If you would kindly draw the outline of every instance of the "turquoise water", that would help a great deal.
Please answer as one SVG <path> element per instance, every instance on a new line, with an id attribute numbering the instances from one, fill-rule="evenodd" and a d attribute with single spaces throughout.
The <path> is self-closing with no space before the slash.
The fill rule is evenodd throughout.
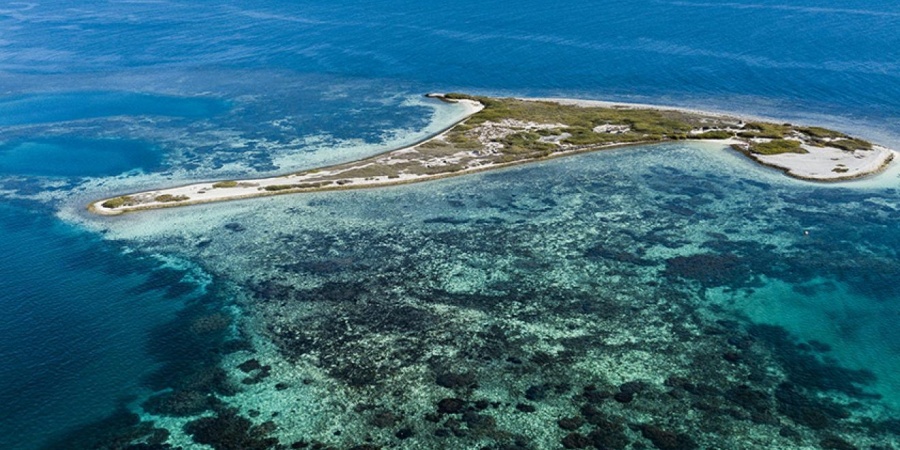
<path id="1" fill-rule="evenodd" d="M 0 328 L 0 448 L 17 448 L 201 447 L 198 442 L 253 448 L 316 442 L 339 449 L 364 444 L 400 448 L 553 448 L 585 438 L 609 448 L 659 448 L 666 436 L 683 448 L 880 448 L 896 447 L 900 349 L 897 319 L 898 171 L 848 185 L 816 185 L 793 181 L 720 148 L 674 145 L 610 152 L 434 183 L 373 191 L 295 196 L 104 219 L 87 216 L 83 205 L 98 197 L 194 180 L 259 176 L 358 158 L 413 141 L 454 120 L 453 108 L 420 98 L 427 91 L 464 91 L 489 95 L 562 96 L 676 105 L 834 127 L 900 148 L 900 8 L 888 1 L 712 3 L 678 1 L 556 4 L 461 1 L 443 5 L 374 1 L 236 3 L 227 1 L 96 3 L 54 1 L 0 6 L 0 232 L 3 317 Z"/>

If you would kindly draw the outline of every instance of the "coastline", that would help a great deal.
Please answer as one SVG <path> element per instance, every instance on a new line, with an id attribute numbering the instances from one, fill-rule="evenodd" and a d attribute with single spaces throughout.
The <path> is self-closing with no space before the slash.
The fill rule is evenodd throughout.
<path id="1" fill-rule="evenodd" d="M 355 189 L 373 187 L 363 182 L 353 186 L 334 186 L 329 188 L 323 187 L 316 189 L 302 189 L 287 191 L 261 191 L 234 193 L 223 195 L 211 195 L 201 199 L 193 199 L 186 201 L 174 203 L 153 203 L 116 211 L 100 206 L 103 202 L 110 199 L 101 199 L 90 203 L 86 209 L 90 212 L 101 215 L 112 216 L 127 212 L 148 210 L 245 199 L 287 194 L 301 192 Z M 467 107 L 462 118 L 414 143 L 395 149 L 390 149 L 359 161 L 363 161 L 383 155 L 408 150 L 430 141 L 446 133 L 482 109 L 483 105 L 467 101 L 463 102 L 449 101 L 440 94 L 427 94 L 426 97 L 449 103 L 460 103 Z M 207 189 L 212 189 L 216 181 L 192 183 L 157 190 L 143 191 L 132 195 L 152 194 L 161 195 L 170 194 L 181 195 L 198 192 Z M 292 181 L 297 172 L 292 172 L 288 174 L 256 179 L 247 179 L 235 180 L 241 184 L 246 184 L 250 187 L 260 187 L 275 181 L 288 180 Z M 393 180 L 383 185 L 396 185 L 422 181 L 417 179 L 409 180 Z M 328 167 L 337 167 L 358 162 L 354 161 L 349 163 Z M 322 169 L 313 169 L 305 172 L 315 172 Z"/>
<path id="2" fill-rule="evenodd" d="M 881 154 L 875 158 L 873 166 L 863 168 L 859 172 L 843 176 L 837 175 L 822 174 L 819 167 L 809 168 L 808 166 L 811 161 L 798 154 L 791 153 L 771 156 L 754 154 L 743 148 L 735 147 L 740 152 L 761 165 L 782 171 L 786 175 L 796 179 L 807 181 L 832 183 L 856 180 L 879 174 L 884 171 L 897 159 L 898 151 L 879 145 L 874 145 L 873 150 Z M 662 105 L 565 98 L 548 97 L 544 98 L 518 98 L 527 101 L 545 101 L 582 107 L 627 108 L 682 112 L 686 113 L 718 117 L 725 119 L 737 119 L 745 121 L 765 121 L 772 122 L 774 119 L 744 115 L 735 115 L 689 108 Z M 733 146 L 741 143 L 722 139 L 722 143 Z M 838 154 L 828 155 L 828 159 L 837 160 Z M 856 155 L 841 155 L 846 161 Z"/>
<path id="3" fill-rule="evenodd" d="M 759 164 L 781 170 L 788 176 L 802 180 L 818 182 L 840 182 L 867 177 L 885 170 L 895 158 L 896 151 L 880 146 L 839 155 L 840 149 L 825 147 L 818 140 L 815 147 L 803 140 L 802 152 L 768 155 L 756 154 L 749 149 L 756 143 L 766 143 L 767 139 L 737 139 L 737 132 L 753 119 L 678 107 L 560 98 L 528 98 L 506 99 L 525 103 L 550 104 L 580 108 L 604 108 L 614 112 L 657 113 L 675 113 L 698 120 L 717 124 L 718 128 L 710 127 L 714 131 L 728 131 L 734 137 L 722 139 L 704 138 L 707 126 L 676 138 L 618 139 L 614 135 L 608 143 L 562 147 L 559 142 L 563 138 L 541 138 L 540 143 L 552 142 L 558 145 L 559 149 L 515 156 L 500 155 L 490 142 L 486 143 L 485 136 L 506 138 L 515 132 L 540 132 L 552 127 L 566 127 L 559 123 L 551 125 L 520 120 L 515 117 L 503 118 L 498 125 L 486 120 L 480 127 L 490 129 L 478 136 L 482 145 L 492 151 L 457 149 L 448 144 L 448 135 L 487 107 L 484 101 L 493 99 L 431 93 L 425 97 L 464 105 L 466 109 L 461 119 L 416 143 L 352 162 L 273 177 L 193 183 L 176 187 L 146 191 L 91 202 L 86 208 L 92 213 L 109 216 L 131 212 L 296 193 L 372 188 L 416 183 L 498 169 L 526 163 L 608 149 L 679 140 L 699 140 L 731 146 Z M 594 133 L 622 134 L 621 126 L 610 126 Z M 824 156 L 819 154 L 829 149 L 833 152 Z M 419 164 L 412 170 L 406 170 L 411 164 Z M 454 154 L 440 148 L 449 146 Z"/>

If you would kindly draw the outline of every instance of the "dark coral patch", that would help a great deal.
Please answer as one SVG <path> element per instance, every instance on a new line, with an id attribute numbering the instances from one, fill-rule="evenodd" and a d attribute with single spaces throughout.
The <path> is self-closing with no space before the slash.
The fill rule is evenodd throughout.
<path id="1" fill-rule="evenodd" d="M 654 446 L 661 450 L 692 450 L 698 448 L 695 442 L 687 435 L 662 429 L 652 425 L 642 425 L 640 429 L 643 436 L 652 442 Z"/>
<path id="2" fill-rule="evenodd" d="M 251 421 L 237 414 L 237 409 L 225 408 L 218 411 L 216 416 L 210 417 L 204 417 L 187 423 L 184 428 L 186 433 L 192 436 L 193 440 L 198 443 L 209 445 L 218 450 L 262 450 L 271 448 L 278 445 L 278 440 L 267 436 L 274 428 L 274 424 L 268 422 L 258 425 L 253 425 Z"/>
<path id="3" fill-rule="evenodd" d="M 751 278 L 745 263 L 739 256 L 732 254 L 722 254 L 709 253 L 686 256 L 678 256 L 667 260 L 664 275 L 671 278 L 676 277 L 696 281 L 707 287 L 724 286 L 743 286 L 748 284 Z"/>

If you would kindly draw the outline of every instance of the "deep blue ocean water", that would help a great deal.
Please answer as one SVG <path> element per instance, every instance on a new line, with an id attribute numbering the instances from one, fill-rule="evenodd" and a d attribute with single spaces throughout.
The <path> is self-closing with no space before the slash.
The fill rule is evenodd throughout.
<path id="1" fill-rule="evenodd" d="M 194 283 L 177 286 L 187 269 L 166 269 L 165 262 L 136 249 L 102 239 L 103 224 L 90 228 L 63 222 L 56 211 L 79 211 L 86 200 L 135 187 L 177 183 L 182 180 L 272 173 L 353 157 L 426 127 L 432 107 L 409 100 L 431 91 L 462 91 L 494 95 L 577 97 L 673 105 L 762 116 L 831 126 L 900 149 L 900 4 L 888 1 L 771 1 L 717 3 L 684 1 L 570 2 L 563 4 L 543 2 L 458 1 L 444 4 L 387 1 L 281 2 L 188 1 L 102 2 L 52 0 L 0 6 L 0 259 L 0 448 L 32 450 L 76 426 L 101 418 L 140 393 L 161 359 L 150 338 L 197 297 Z M 864 244 L 880 248 L 885 259 L 896 249 L 895 196 L 881 192 L 872 204 L 884 214 L 858 224 L 857 235 L 831 236 L 851 247 Z M 852 332 L 853 301 L 822 314 L 844 332 L 849 346 L 837 349 L 847 356 L 867 338 L 887 362 L 900 358 L 897 335 L 884 326 L 863 327 L 861 334 Z M 746 306 L 749 316 L 803 331 L 814 327 L 804 309 L 785 308 L 781 317 L 770 317 L 778 307 Z M 864 317 L 889 317 L 896 312 L 896 290 L 877 276 L 868 284 L 880 301 L 859 306 Z M 817 216 L 792 210 L 791 220 L 815 228 Z M 827 202 L 856 201 L 851 191 L 834 190 Z M 896 189 L 898 180 L 888 179 L 880 189 Z M 795 203 L 820 201 L 812 194 Z M 811 330 L 810 336 L 828 335 L 827 330 Z"/>

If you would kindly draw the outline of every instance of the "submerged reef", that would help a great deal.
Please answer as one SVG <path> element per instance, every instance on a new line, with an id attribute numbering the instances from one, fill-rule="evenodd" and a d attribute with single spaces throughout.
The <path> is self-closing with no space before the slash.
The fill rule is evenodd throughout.
<path id="1" fill-rule="evenodd" d="M 200 262 L 224 282 L 153 337 L 165 367 L 145 382 L 153 393 L 122 406 L 129 415 L 94 426 L 94 448 L 451 449 L 570 449 L 835 448 L 896 449 L 900 428 L 886 399 L 885 370 L 846 365 L 838 345 L 872 327 L 885 334 L 895 327 L 882 313 L 860 320 L 834 304 L 844 301 L 876 307 L 900 299 L 900 287 L 882 280 L 900 270 L 895 257 L 897 208 L 884 206 L 871 214 L 872 205 L 893 205 L 896 193 L 861 193 L 777 184 L 777 173 L 762 181 L 726 165 L 702 168 L 694 149 L 668 145 L 581 156 L 436 183 L 378 191 L 334 192 L 238 203 L 229 211 L 200 206 L 193 217 L 169 209 L 130 217 L 122 229 L 153 214 L 166 228 L 134 239 L 145 251 L 177 254 Z M 814 340 L 783 323 L 752 315 L 753 307 L 738 302 L 768 301 L 774 285 L 783 305 L 815 304 L 842 335 Z M 148 289 L 163 289 L 167 282 L 184 282 L 178 273 L 161 272 L 148 278 Z M 166 349 L 191 348 L 190 357 L 172 357 Z M 752 200 L 766 195 L 765 208 Z"/>

